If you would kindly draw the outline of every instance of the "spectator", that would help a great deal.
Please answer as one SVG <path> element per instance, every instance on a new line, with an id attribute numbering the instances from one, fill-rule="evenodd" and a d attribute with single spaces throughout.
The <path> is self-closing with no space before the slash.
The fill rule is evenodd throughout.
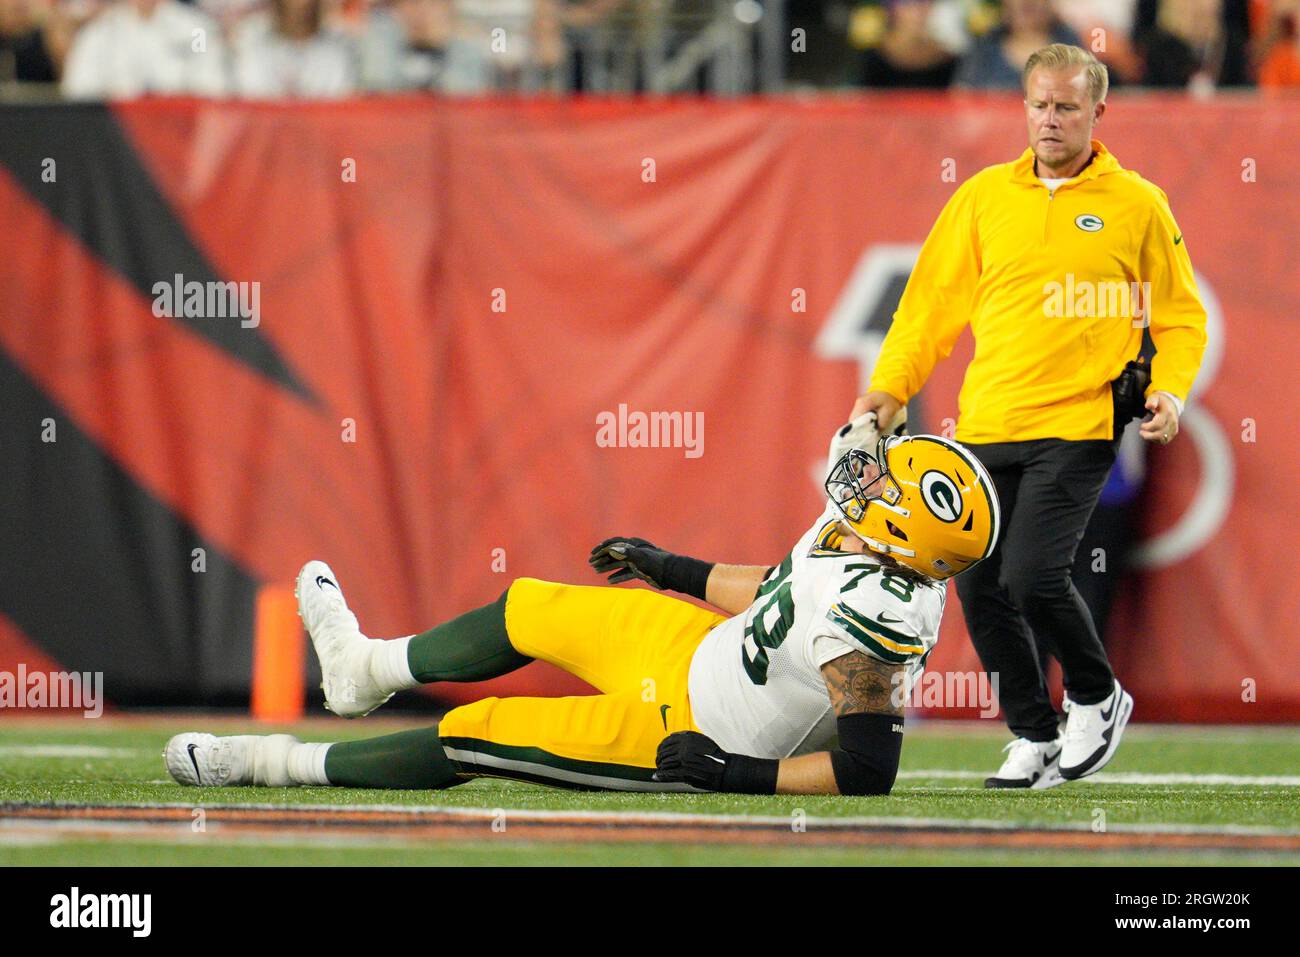
<path id="1" fill-rule="evenodd" d="M 1228 28 L 1246 36 L 1254 35 L 1256 21 L 1260 19 L 1259 4 L 1268 4 L 1271 0 L 1223 0 L 1223 21 Z M 1144 44 L 1150 33 L 1156 28 L 1159 9 L 1164 0 L 1137 0 L 1134 24 L 1131 35 L 1139 45 Z"/>
<path id="2" fill-rule="evenodd" d="M 218 24 L 224 38 L 231 39 L 239 22 L 251 14 L 266 7 L 266 0 L 180 0 L 188 4 L 191 4 Z"/>
<path id="3" fill-rule="evenodd" d="M 995 89 L 1022 90 L 1021 71 L 1033 52 L 1052 43 L 1079 46 L 1081 42 L 1074 32 L 1057 19 L 1048 0 L 1004 0 L 1001 25 L 978 39 L 963 58 L 958 68 L 955 82 L 957 86 L 975 89 Z"/>
<path id="4" fill-rule="evenodd" d="M 368 18 L 361 39 L 361 62 L 362 84 L 369 90 L 423 89 L 459 93 L 480 92 L 491 87 L 494 79 L 490 38 L 468 29 L 453 0 L 398 0 L 391 7 L 374 11 Z"/>
<path id="5" fill-rule="evenodd" d="M 32 0 L 0 0 L 0 82 L 53 83 L 57 78 L 55 64 L 45 32 L 37 22 Z"/>
<path id="6" fill-rule="evenodd" d="M 416 43 L 408 30 L 407 20 L 398 12 L 412 3 L 374 5 L 367 13 L 358 39 L 360 58 L 360 83 L 363 88 L 373 92 L 432 87 L 441 62 L 447 29 L 440 29 L 436 41 L 427 49 L 430 55 L 427 59 L 416 56 Z M 450 0 L 436 0 L 432 5 L 449 14 L 442 18 L 449 25 Z"/>
<path id="7" fill-rule="evenodd" d="M 1260 47 L 1259 86 L 1269 88 L 1294 87 L 1300 86 L 1300 0 L 1275 0 L 1269 14 L 1269 19 Z"/>
<path id="8" fill-rule="evenodd" d="M 1249 83 L 1245 36 L 1239 29 L 1226 24 L 1223 12 L 1223 0 L 1161 0 L 1156 26 L 1146 39 L 1145 48 L 1146 67 L 1142 81 L 1148 86 L 1185 88 L 1195 93 L 1206 94 L 1221 86 L 1241 86 Z"/>
<path id="9" fill-rule="evenodd" d="M 968 50 L 976 38 L 996 26 L 999 14 L 997 10 L 989 4 L 970 0 L 935 0 L 929 22 L 930 33 L 945 48 L 959 56 Z"/>
<path id="10" fill-rule="evenodd" d="M 1112 90 L 1117 86 L 1116 80 L 1120 79 L 1125 83 L 1136 83 L 1141 79 L 1142 63 L 1132 39 L 1135 24 L 1136 0 L 1071 0 L 1058 8 L 1063 21 L 1081 37 L 1090 51 L 1106 64 L 1110 73 Z"/>
<path id="11" fill-rule="evenodd" d="M 542 73 L 555 70 L 563 58 L 563 24 L 554 0 L 457 0 L 455 7 L 457 15 L 457 36 L 473 44 L 473 48 L 487 51 L 492 84 L 502 88 L 513 89 L 536 88 Z"/>
<path id="12" fill-rule="evenodd" d="M 56 70 L 56 75 L 61 79 L 65 74 L 68 55 L 74 39 L 86 24 L 116 0 L 45 0 L 44 16 L 40 20 L 45 41 Z M 38 4 L 42 0 L 32 0 Z"/>
<path id="13" fill-rule="evenodd" d="M 296 97 L 321 98 L 346 96 L 355 92 L 358 84 L 358 63 L 348 39 L 323 27 L 323 0 L 271 0 L 269 9 L 249 16 L 235 28 L 232 45 L 234 57 L 234 88 L 241 95 L 251 97 Z"/>
<path id="14" fill-rule="evenodd" d="M 933 5 L 931 0 L 886 0 L 888 15 L 885 31 L 878 43 L 864 52 L 860 73 L 860 81 L 864 86 L 880 88 L 947 88 L 951 83 L 957 62 L 957 58 L 937 42 L 930 32 L 929 23 Z"/>
<path id="15" fill-rule="evenodd" d="M 128 98 L 150 93 L 175 94 L 222 95 L 227 89 L 225 49 L 215 22 L 187 5 L 173 0 L 120 0 L 98 14 L 75 36 L 69 52 L 63 82 L 64 94 L 76 98 Z"/>
<path id="16" fill-rule="evenodd" d="M 560 40 L 564 47 L 565 63 L 563 67 L 564 84 L 570 92 L 590 91 L 593 87 L 593 82 L 601 73 L 600 59 L 607 58 L 613 38 L 621 28 L 631 34 L 635 28 L 635 13 L 624 0 L 570 0 L 557 9 L 562 29 Z"/>

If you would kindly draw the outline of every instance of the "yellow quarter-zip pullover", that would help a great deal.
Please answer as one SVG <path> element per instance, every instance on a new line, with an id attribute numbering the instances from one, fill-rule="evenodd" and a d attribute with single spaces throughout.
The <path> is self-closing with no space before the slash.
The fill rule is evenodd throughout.
<path id="1" fill-rule="evenodd" d="M 970 323 L 976 346 L 961 389 L 956 439 L 980 443 L 1054 438 L 1080 440 L 1113 438 L 1111 382 L 1138 353 L 1145 321 L 1157 349 L 1149 392 L 1166 391 L 1185 402 L 1205 348 L 1205 311 L 1199 299 L 1187 248 L 1162 190 L 1119 164 L 1101 142 L 1093 140 L 1093 161 L 1081 173 L 1050 191 L 1035 175 L 1032 149 L 1011 162 L 985 168 L 960 186 L 945 206 L 923 246 L 875 365 L 868 389 L 886 391 L 905 404 L 921 388 L 939 359 L 948 356 L 963 328 Z"/>

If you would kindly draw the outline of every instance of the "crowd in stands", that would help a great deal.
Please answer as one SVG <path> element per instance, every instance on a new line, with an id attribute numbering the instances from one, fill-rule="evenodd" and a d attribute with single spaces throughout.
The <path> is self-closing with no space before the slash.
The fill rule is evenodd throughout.
<path id="1" fill-rule="evenodd" d="M 1009 0 L 972 7 L 960 0 L 885 0 L 858 10 L 850 34 L 861 51 L 857 81 L 866 86 L 926 88 L 1017 89 L 1021 68 L 1032 51 L 1051 42 L 1062 42 L 1087 47 L 1109 66 L 1112 87 L 1125 85 L 1180 89 L 1203 94 L 1222 88 L 1296 86 L 1300 41 L 1300 0 Z"/>
<path id="2" fill-rule="evenodd" d="M 69 98 L 127 98 L 150 93 L 217 96 L 330 98 L 369 92 L 411 89 L 469 92 L 508 85 L 510 77 L 527 69 L 553 67 L 561 61 L 565 26 L 607 11 L 610 0 L 593 0 L 563 5 L 551 0 L 281 0 L 0 0 L 0 82 L 56 83 Z"/>
<path id="3" fill-rule="evenodd" d="M 432 90 L 462 94 L 493 89 L 575 89 L 574 56 L 583 34 L 618 25 L 630 43 L 646 33 L 645 23 L 684 0 L 130 0 L 0 0 L 0 84 L 56 84 L 66 98 L 122 98 L 148 94 L 323 98 L 392 90 Z M 1075 43 L 1094 51 L 1111 69 L 1112 85 L 1183 89 L 1204 95 L 1218 89 L 1300 87 L 1300 0 L 844 0 L 823 7 L 842 12 L 838 41 L 848 52 L 842 84 L 881 89 L 1016 89 L 1029 52 L 1051 42 Z M 789 57 L 818 55 L 815 47 L 793 44 Z M 538 85 L 537 76 L 561 79 Z"/>

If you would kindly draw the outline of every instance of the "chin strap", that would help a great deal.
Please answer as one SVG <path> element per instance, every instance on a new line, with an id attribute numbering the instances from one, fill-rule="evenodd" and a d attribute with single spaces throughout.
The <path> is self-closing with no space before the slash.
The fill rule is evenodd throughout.
<path id="1" fill-rule="evenodd" d="M 901 555 L 907 557 L 915 557 L 916 554 L 914 550 L 881 542 L 870 538 L 862 537 L 862 540 L 874 551 L 887 555 Z"/>

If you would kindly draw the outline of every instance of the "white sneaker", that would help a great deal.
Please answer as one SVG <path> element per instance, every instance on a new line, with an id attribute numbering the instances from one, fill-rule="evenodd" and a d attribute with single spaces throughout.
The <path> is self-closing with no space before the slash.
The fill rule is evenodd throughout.
<path id="1" fill-rule="evenodd" d="M 1035 742 L 1018 737 L 1003 749 L 1010 752 L 996 775 L 985 780 L 985 788 L 1048 788 L 1064 782 L 1057 771 L 1061 748 L 1059 740 L 1048 742 Z"/>
<path id="2" fill-rule="evenodd" d="M 1031 789 L 1047 789 L 1067 783 L 1066 779 L 1061 775 L 1059 767 L 1059 751 L 1055 758 L 1048 763 L 1044 769 L 1041 776 L 1031 785 Z"/>
<path id="3" fill-rule="evenodd" d="M 188 786 L 213 787 L 250 785 L 280 787 L 293 785 L 288 773 L 288 752 L 299 741 L 288 734 L 216 737 L 210 734 L 189 732 L 174 736 L 167 744 L 163 755 L 168 772 L 178 783 Z"/>
<path id="4" fill-rule="evenodd" d="M 356 617 L 349 609 L 332 570 L 323 562 L 311 561 L 304 566 L 298 577 L 295 590 L 300 616 L 310 636 L 321 667 L 327 709 L 342 717 L 361 717 L 376 709 L 392 697 L 392 692 L 383 692 L 371 676 L 370 661 L 373 647 L 380 643 L 366 638 L 360 630 Z"/>
<path id="5" fill-rule="evenodd" d="M 1107 764 L 1118 748 L 1122 734 L 1133 709 L 1133 699 L 1116 681 L 1112 694 L 1102 701 L 1091 705 L 1082 705 L 1071 701 L 1067 695 L 1063 703 L 1068 719 L 1062 736 L 1061 775 L 1068 780 L 1073 780 L 1095 773 Z"/>

